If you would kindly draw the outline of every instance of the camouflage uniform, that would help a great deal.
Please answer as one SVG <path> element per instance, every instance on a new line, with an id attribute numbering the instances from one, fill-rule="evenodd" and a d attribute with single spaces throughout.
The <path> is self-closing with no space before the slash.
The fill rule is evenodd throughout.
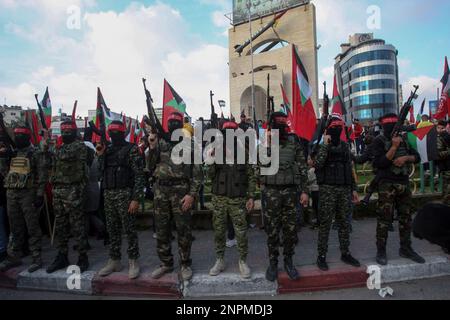
<path id="1" fill-rule="evenodd" d="M 202 180 L 202 171 L 200 165 L 174 164 L 171 158 L 171 153 L 174 145 L 163 140 L 160 140 L 156 150 L 150 150 L 148 168 L 154 168 L 155 188 L 154 204 L 155 208 L 155 219 L 157 235 L 157 249 L 158 255 L 162 263 L 167 267 L 173 267 L 174 263 L 171 251 L 172 231 L 171 220 L 175 222 L 178 238 L 179 253 L 182 266 L 190 267 L 192 262 L 190 257 L 192 241 L 192 235 L 191 226 L 192 216 L 191 211 L 183 212 L 181 201 L 187 194 L 197 199 Z"/>
<path id="2" fill-rule="evenodd" d="M 213 165 L 208 168 L 209 179 L 210 177 L 213 187 L 212 193 L 213 193 L 212 201 L 214 206 L 213 223 L 215 234 L 215 244 L 217 259 L 224 259 L 226 242 L 227 222 L 227 216 L 229 215 L 233 224 L 236 233 L 237 245 L 241 261 L 246 261 L 248 253 L 247 223 L 246 214 L 247 216 L 246 203 L 248 199 L 254 199 L 255 195 L 256 181 L 254 170 L 250 165 Z"/>
<path id="3" fill-rule="evenodd" d="M 378 192 L 379 196 L 378 205 L 377 242 L 378 249 L 385 249 L 389 231 L 389 227 L 393 220 L 394 209 L 396 205 L 398 214 L 400 229 L 400 239 L 402 247 L 406 248 L 411 246 L 411 231 L 412 215 L 411 211 L 412 195 L 409 185 L 409 164 L 400 168 L 393 165 L 393 163 L 386 158 L 386 154 L 390 149 L 392 145 L 391 140 L 381 135 L 375 139 L 373 148 L 374 156 L 373 166 L 377 170 L 379 179 Z M 420 155 L 414 150 L 408 147 L 406 140 L 400 145 L 393 159 L 408 155 L 414 155 L 416 159 L 416 163 L 420 161 Z"/>
<path id="4" fill-rule="evenodd" d="M 70 144 L 64 144 L 59 148 L 55 149 L 53 157 L 53 167 L 51 181 L 53 185 L 53 206 L 55 214 L 56 237 L 58 250 L 60 254 L 67 255 L 68 251 L 68 244 L 71 233 L 70 232 L 72 227 L 73 234 L 77 240 L 79 254 L 83 255 L 87 253 L 86 217 L 84 211 L 85 187 L 88 180 L 87 153 L 87 148 L 83 142 L 77 141 Z"/>
<path id="5" fill-rule="evenodd" d="M 438 135 L 437 144 L 439 155 L 439 167 L 442 175 L 443 181 L 443 201 L 446 205 L 450 206 L 450 145 L 445 141 L 444 136 Z"/>
<path id="6" fill-rule="evenodd" d="M 128 240 L 128 255 L 130 260 L 135 260 L 139 258 L 139 252 L 138 237 L 136 229 L 136 216 L 129 213 L 128 211 L 131 200 L 140 202 L 143 198 L 145 185 L 143 167 L 143 160 L 142 156 L 139 152 L 137 146 L 127 143 L 123 146 L 118 147 L 112 146 L 108 147 L 106 151 L 106 155 L 99 157 L 100 170 L 103 172 L 104 200 L 107 227 L 110 238 L 109 254 L 111 259 L 116 260 L 121 260 L 122 228 L 124 230 Z"/>
<path id="7" fill-rule="evenodd" d="M 43 197 L 48 176 L 48 169 L 46 158 L 47 154 L 39 150 L 32 146 L 27 148 L 17 150 L 10 161 L 10 167 L 5 179 L 5 187 L 7 190 L 7 204 L 10 227 L 11 228 L 12 240 L 9 246 L 9 253 L 10 257 L 17 259 L 21 258 L 23 246 L 28 232 L 29 240 L 29 247 L 34 261 L 38 263 L 41 259 L 41 239 L 42 235 L 39 222 L 40 211 L 35 208 L 34 203 L 37 197 Z"/>
<path id="8" fill-rule="evenodd" d="M 265 229 L 268 236 L 268 242 L 269 258 L 271 262 L 278 262 L 280 242 L 280 232 L 283 231 L 283 241 L 284 255 L 285 259 L 291 259 L 295 253 L 295 247 L 297 240 L 296 209 L 296 203 L 301 200 L 297 197 L 299 193 L 304 193 L 308 194 L 308 185 L 307 166 L 303 148 L 298 141 L 294 141 L 292 136 L 287 140 L 280 141 L 280 161 L 279 170 L 277 174 L 273 176 L 260 176 L 265 204 L 264 216 L 265 220 Z"/>

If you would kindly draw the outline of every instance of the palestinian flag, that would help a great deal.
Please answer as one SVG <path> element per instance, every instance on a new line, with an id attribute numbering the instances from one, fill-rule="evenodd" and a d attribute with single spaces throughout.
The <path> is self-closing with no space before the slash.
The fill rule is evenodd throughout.
<path id="1" fill-rule="evenodd" d="M 293 113 L 293 132 L 300 137 L 310 141 L 312 140 L 315 133 L 317 124 L 316 121 L 317 120 L 312 101 L 312 89 L 309 83 L 307 72 L 302 63 L 295 46 L 292 44 L 292 59 L 293 57 L 292 67 L 293 105 L 292 103 Z"/>
<path id="2" fill-rule="evenodd" d="M 121 116 L 112 112 L 111 111 L 107 106 L 104 99 L 100 89 L 99 87 L 98 89 L 97 106 L 95 123 L 96 127 L 100 129 L 100 125 L 103 123 L 105 125 L 106 133 L 106 137 L 109 141 L 109 137 L 107 131 L 108 126 L 114 121 L 118 120 L 118 122 L 122 120 Z M 94 136 L 93 141 L 98 142 L 100 142 L 101 138 L 95 134 L 92 136 Z"/>
<path id="3" fill-rule="evenodd" d="M 168 120 L 169 116 L 173 113 L 178 112 L 184 115 L 186 111 L 186 104 L 180 96 L 172 87 L 166 80 L 164 80 L 163 107 L 163 127 L 166 132 L 168 132 Z"/>
<path id="4" fill-rule="evenodd" d="M 42 109 L 44 113 L 45 118 L 45 122 L 47 126 L 47 128 L 51 128 L 52 116 L 52 107 L 51 100 L 49 95 L 48 86 L 47 88 L 41 103 Z"/>
<path id="5" fill-rule="evenodd" d="M 293 117 L 291 104 L 288 98 L 283 85 L 281 84 L 280 83 L 282 93 L 283 101 L 283 108 L 282 112 L 284 112 L 288 117 L 288 124 L 291 131 L 292 132 L 294 132 L 293 123 Z"/>
<path id="6" fill-rule="evenodd" d="M 437 113 L 434 116 L 434 118 L 439 120 L 444 118 L 448 116 L 450 117 L 450 71 L 447 56 L 445 59 L 444 75 L 441 81 L 442 85 L 442 91 L 440 103 Z"/>
<path id="7" fill-rule="evenodd" d="M 345 107 L 340 95 L 337 85 L 337 78 L 335 74 L 334 78 L 333 95 L 332 101 L 331 99 L 332 113 L 335 114 L 339 114 L 341 117 L 347 114 Z"/>
<path id="8" fill-rule="evenodd" d="M 434 125 L 431 124 L 408 134 L 408 142 L 410 146 L 414 149 L 420 154 L 422 163 L 427 163 L 431 161 L 438 160 L 437 139 L 437 131 Z"/>
<path id="9" fill-rule="evenodd" d="M 332 116 L 337 117 L 343 120 L 344 120 L 344 115 L 347 114 L 344 104 L 342 101 L 338 88 L 337 83 L 337 78 L 335 74 L 334 78 L 333 93 L 333 97 L 330 103 L 332 108 Z M 341 134 L 341 140 L 345 142 L 348 142 L 346 130 L 348 129 L 344 127 Z M 352 132 L 351 134 L 349 131 L 349 138 L 353 134 L 354 137 L 353 128 L 349 128 Z"/>

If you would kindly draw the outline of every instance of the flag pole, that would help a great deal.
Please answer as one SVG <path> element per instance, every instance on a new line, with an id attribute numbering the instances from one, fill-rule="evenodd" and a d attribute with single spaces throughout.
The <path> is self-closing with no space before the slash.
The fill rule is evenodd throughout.
<path id="1" fill-rule="evenodd" d="M 252 5 L 251 0 L 248 0 L 247 2 L 248 14 L 249 24 L 250 40 L 250 44 L 251 64 L 252 84 L 251 89 L 251 101 L 252 111 L 255 111 L 255 83 L 254 70 L 253 41 L 252 23 L 251 16 L 251 9 Z M 253 113 L 256 114 L 256 112 Z"/>

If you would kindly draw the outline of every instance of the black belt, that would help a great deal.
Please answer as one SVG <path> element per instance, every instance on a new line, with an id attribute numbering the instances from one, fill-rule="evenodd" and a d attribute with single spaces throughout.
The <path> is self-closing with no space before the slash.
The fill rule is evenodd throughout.
<path id="1" fill-rule="evenodd" d="M 186 184 L 190 183 L 188 182 L 190 181 L 183 179 L 176 179 L 172 180 L 159 180 L 158 183 L 159 186 L 169 187 L 170 186 L 176 186 Z"/>

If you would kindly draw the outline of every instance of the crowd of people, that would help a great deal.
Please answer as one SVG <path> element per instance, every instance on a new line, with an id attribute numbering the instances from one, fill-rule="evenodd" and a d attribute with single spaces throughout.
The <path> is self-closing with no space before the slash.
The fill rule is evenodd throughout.
<path id="1" fill-rule="evenodd" d="M 31 130 L 23 125 L 14 128 L 13 144 L 4 130 L 0 134 L 0 251 L 1 257 L 0 272 L 19 266 L 24 256 L 30 254 L 33 260 L 27 271 L 31 273 L 42 268 L 42 229 L 40 220 L 42 208 L 48 206 L 53 213 L 57 254 L 46 270 L 49 274 L 69 267 L 69 240 L 71 236 L 76 240 L 75 249 L 79 256 L 77 264 L 82 272 L 89 270 L 89 225 L 108 246 L 108 262 L 99 272 L 99 276 L 105 277 L 122 270 L 122 236 L 126 235 L 129 277 L 134 280 L 140 276 L 140 253 L 136 222 L 136 214 L 143 199 L 147 197 L 153 199 L 155 223 L 156 252 L 162 264 L 151 274 L 156 279 L 174 271 L 174 258 L 172 252 L 172 230 L 176 229 L 181 277 L 188 282 L 193 276 L 191 255 L 192 241 L 192 212 L 198 202 L 205 208 L 204 193 L 206 180 L 211 184 L 214 236 L 216 262 L 210 270 L 210 276 L 217 276 L 226 269 L 225 248 L 234 240 L 239 253 L 238 265 L 241 277 L 246 280 L 252 276 L 247 260 L 249 248 L 247 214 L 254 210 L 257 191 L 260 187 L 269 260 L 266 277 L 270 282 L 278 278 L 279 257 L 283 256 L 285 270 L 293 281 L 300 276 L 293 262 L 298 236 L 299 216 L 307 217 L 318 228 L 317 267 L 324 271 L 330 270 L 327 261 L 329 235 L 334 221 L 338 233 L 342 262 L 360 268 L 360 263 L 351 253 L 350 235 L 353 209 L 360 201 L 354 173 L 354 163 L 371 162 L 377 178 L 376 189 L 378 196 L 376 242 L 377 246 L 376 261 L 385 266 L 388 262 L 386 250 L 388 234 L 396 212 L 399 220 L 400 244 L 399 256 L 421 263 L 426 261 L 412 249 L 412 215 L 409 167 L 420 162 L 420 155 L 408 146 L 404 136 L 391 137 L 399 116 L 388 113 L 376 123 L 365 128 L 355 119 L 350 143 L 342 141 L 343 130 L 347 130 L 344 121 L 339 116 L 333 116 L 327 127 L 322 143 L 312 150 L 295 135 L 289 133 L 287 116 L 280 112 L 274 112 L 268 123 L 259 127 L 280 131 L 279 171 L 272 175 L 262 175 L 263 164 L 216 164 L 174 163 L 171 152 L 177 144 L 152 131 L 136 145 L 126 141 L 126 125 L 120 121 L 113 121 L 108 127 L 109 143 L 98 142 L 92 145 L 92 132 L 86 131 L 82 138 L 74 121 L 69 119 L 61 124 L 62 144 L 53 144 L 46 131 L 39 147 L 31 145 Z M 437 123 L 438 134 L 439 167 L 444 180 L 444 203 L 450 206 L 450 136 L 446 122 Z M 183 115 L 175 112 L 168 119 L 169 134 L 182 128 L 193 141 L 194 128 Z M 239 125 L 234 119 L 220 121 L 220 132 L 248 130 L 254 126 L 243 114 Z M 52 237 L 52 230 L 50 226 L 47 230 Z"/>

